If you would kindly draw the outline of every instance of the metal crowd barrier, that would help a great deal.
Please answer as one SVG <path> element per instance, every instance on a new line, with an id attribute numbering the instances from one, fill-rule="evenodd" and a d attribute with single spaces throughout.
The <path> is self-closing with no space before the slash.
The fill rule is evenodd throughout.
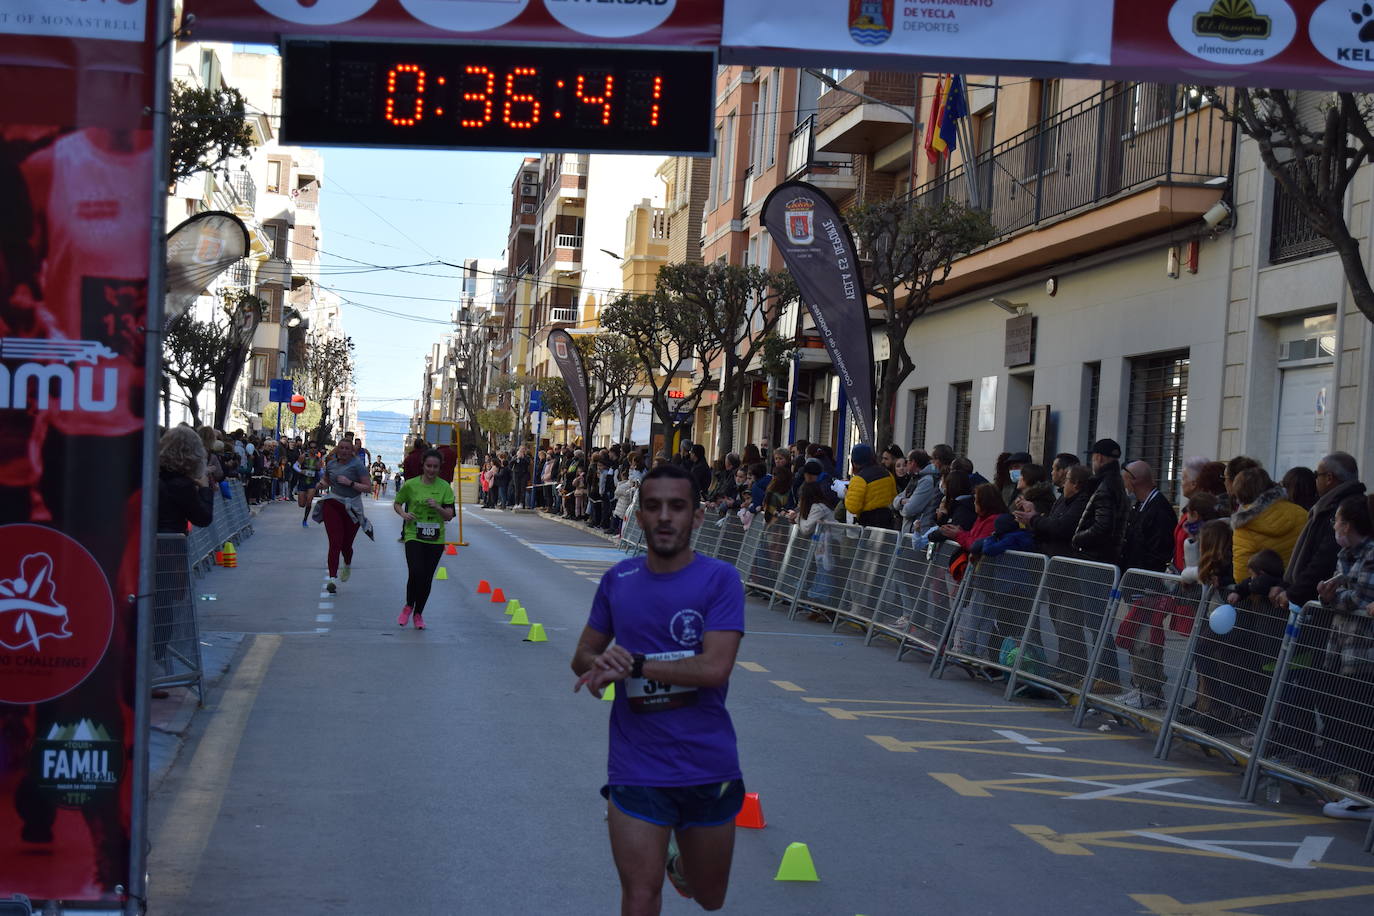
<path id="1" fill-rule="evenodd" d="M 735 565 L 746 588 L 768 596 L 770 610 L 783 605 L 790 619 L 807 610 L 864 630 L 866 645 L 879 636 L 896 642 L 898 660 L 913 649 L 931 657 L 931 677 L 954 664 L 976 677 L 1006 683 L 1004 696 L 1055 697 L 1074 708 L 1073 724 L 1082 728 L 1089 713 L 1098 712 L 1158 733 L 1154 756 L 1164 759 L 1176 739 L 1212 748 L 1246 766 L 1241 795 L 1251 801 L 1262 788 L 1272 797 L 1287 783 L 1329 799 L 1346 796 L 1374 804 L 1374 619 L 1339 615 L 1314 603 L 1286 617 L 1263 602 L 1241 603 L 1234 627 L 1223 636 L 1211 631 L 1207 615 L 1226 598 L 1170 574 L 1017 551 L 975 560 L 958 581 L 949 567 L 958 550 L 950 543 L 923 545 L 898 532 L 826 522 L 808 539 L 785 520 L 766 525 L 757 516 L 748 529 L 732 514 L 708 521 L 693 536 L 694 549 Z M 1373 823 L 1364 846 L 1374 853 Z"/>
<path id="2" fill-rule="evenodd" d="M 227 501 L 215 487 L 214 506 L 212 524 L 204 528 L 193 528 L 187 535 L 187 551 L 193 568 L 203 571 L 213 564 L 214 553 L 227 542 L 238 543 L 252 532 L 251 514 L 247 503 L 243 485 L 239 480 L 232 480 L 228 482 L 230 497 Z"/>
<path id="3" fill-rule="evenodd" d="M 620 539 L 618 546 L 627 553 L 633 555 L 640 552 L 644 549 L 643 538 L 643 532 L 639 524 L 637 516 L 638 502 L 638 492 L 636 491 L 623 521 Z"/>
<path id="4" fill-rule="evenodd" d="M 191 686 L 195 688 L 199 702 L 204 702 L 203 675 L 197 614 L 193 586 L 195 576 L 213 566 L 214 554 L 227 542 L 239 544 L 254 531 L 242 481 L 229 480 L 229 499 L 216 487 L 211 526 L 194 527 L 186 534 L 158 534 L 156 545 L 152 646 L 153 653 L 151 687 Z"/>

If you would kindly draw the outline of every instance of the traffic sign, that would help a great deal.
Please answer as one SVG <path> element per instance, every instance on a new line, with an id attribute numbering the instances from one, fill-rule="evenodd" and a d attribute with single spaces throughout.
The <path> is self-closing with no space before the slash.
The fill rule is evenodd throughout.
<path id="1" fill-rule="evenodd" d="M 290 399 L 288 406 L 291 411 L 295 414 L 300 414 L 305 411 L 307 404 L 307 399 L 303 396 L 295 393 Z"/>
<path id="2" fill-rule="evenodd" d="M 534 390 L 530 392 L 529 401 L 529 412 L 544 412 L 542 391 L 538 390 Z"/>
<path id="3" fill-rule="evenodd" d="M 273 403 L 287 403 L 291 402 L 293 395 L 293 381 L 290 379 L 279 379 L 270 379 L 269 386 L 269 401 Z"/>

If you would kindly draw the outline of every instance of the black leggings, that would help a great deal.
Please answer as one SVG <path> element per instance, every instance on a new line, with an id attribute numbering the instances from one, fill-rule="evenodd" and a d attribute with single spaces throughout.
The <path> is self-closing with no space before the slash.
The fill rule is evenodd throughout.
<path id="1" fill-rule="evenodd" d="M 444 543 L 427 543 L 414 540 L 407 540 L 404 545 L 407 565 L 409 573 L 406 589 L 406 605 L 411 606 L 415 615 L 422 615 L 431 590 L 434 576 L 444 551 Z"/>

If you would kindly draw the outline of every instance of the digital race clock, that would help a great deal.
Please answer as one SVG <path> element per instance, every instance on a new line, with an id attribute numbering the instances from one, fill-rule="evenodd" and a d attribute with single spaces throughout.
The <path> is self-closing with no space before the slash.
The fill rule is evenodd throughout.
<path id="1" fill-rule="evenodd" d="M 641 48 L 382 43 L 288 40 L 284 41 L 282 142 L 292 145 L 335 145 L 543 151 L 608 151 L 687 155 L 712 154 L 715 71 L 715 50 L 650 50 Z"/>

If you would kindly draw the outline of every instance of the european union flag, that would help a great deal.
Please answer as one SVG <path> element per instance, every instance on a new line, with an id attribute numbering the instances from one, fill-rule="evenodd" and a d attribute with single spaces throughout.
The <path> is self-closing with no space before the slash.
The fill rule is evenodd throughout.
<path id="1" fill-rule="evenodd" d="M 957 149 L 958 137 L 958 119 L 968 115 L 967 105 L 962 77 L 956 74 L 950 82 L 940 123 L 939 134 L 946 147 L 947 155 Z"/>

